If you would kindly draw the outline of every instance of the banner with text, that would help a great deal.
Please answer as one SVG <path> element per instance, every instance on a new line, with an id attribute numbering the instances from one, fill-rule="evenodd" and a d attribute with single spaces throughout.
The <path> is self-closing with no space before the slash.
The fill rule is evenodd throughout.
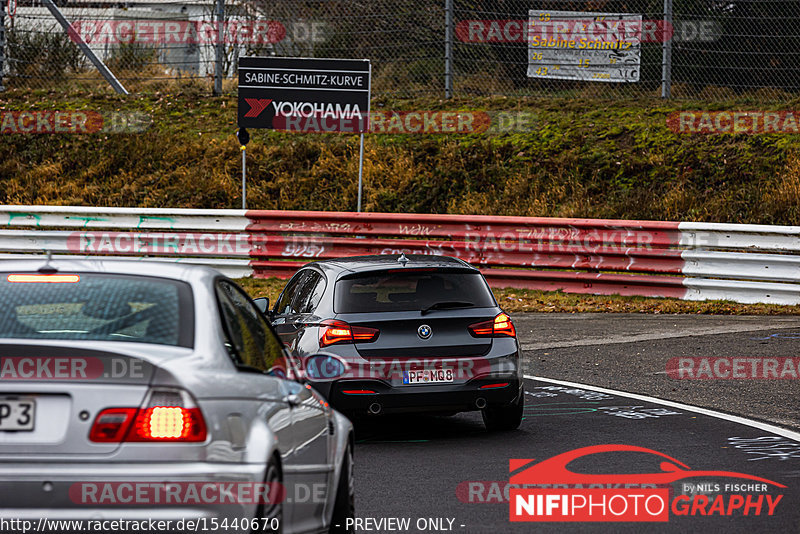
<path id="1" fill-rule="evenodd" d="M 641 57 L 642 16 L 632 14 L 534 10 L 529 10 L 528 43 L 528 78 L 610 82 L 638 82 L 640 77 Z"/>

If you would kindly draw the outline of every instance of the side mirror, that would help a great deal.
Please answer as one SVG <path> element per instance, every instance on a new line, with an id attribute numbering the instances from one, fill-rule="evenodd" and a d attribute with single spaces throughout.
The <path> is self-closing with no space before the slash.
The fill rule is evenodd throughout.
<path id="1" fill-rule="evenodd" d="M 317 353 L 307 358 L 305 362 L 305 378 L 310 381 L 315 382 L 328 382 L 333 381 L 347 374 L 350 368 L 344 359 L 336 355 L 325 353 Z"/>
<path id="2" fill-rule="evenodd" d="M 263 297 L 261 298 L 257 298 L 253 300 L 254 303 L 261 313 L 269 318 L 270 313 L 269 308 L 269 299 Z"/>

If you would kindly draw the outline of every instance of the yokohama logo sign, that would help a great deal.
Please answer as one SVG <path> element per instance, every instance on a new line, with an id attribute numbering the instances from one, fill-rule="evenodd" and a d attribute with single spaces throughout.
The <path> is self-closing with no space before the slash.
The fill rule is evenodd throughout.
<path id="1" fill-rule="evenodd" d="M 306 58 L 257 57 L 240 57 L 238 68 L 239 81 L 238 90 L 238 125 L 242 128 L 257 128 L 286 130 L 288 121 L 311 118 L 325 120 L 325 127 L 307 128 L 290 127 L 292 131 L 319 130 L 329 131 L 364 132 L 368 129 L 371 69 L 369 60 Z"/>
<path id="2" fill-rule="evenodd" d="M 340 118 L 349 119 L 356 118 L 361 116 L 361 111 L 358 104 L 329 104 L 305 102 L 272 101 L 272 105 L 275 111 L 275 115 L 284 117 L 295 116 L 306 117 L 317 116 L 323 118 Z"/>
<path id="3" fill-rule="evenodd" d="M 297 129 L 292 127 L 297 120 L 310 118 L 319 119 L 333 119 L 339 121 L 365 121 L 369 115 L 362 113 L 358 105 L 324 104 L 319 103 L 303 102 L 274 101 L 270 99 L 244 98 L 249 108 L 243 117 L 254 118 L 258 117 L 271 106 L 275 119 L 273 123 L 273 128 L 290 130 Z"/>

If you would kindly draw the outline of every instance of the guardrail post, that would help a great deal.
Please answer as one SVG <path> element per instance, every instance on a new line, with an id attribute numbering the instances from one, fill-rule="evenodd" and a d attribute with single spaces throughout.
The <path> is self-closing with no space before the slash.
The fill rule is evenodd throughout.
<path id="1" fill-rule="evenodd" d="M 453 93 L 453 65 L 452 67 L 453 55 L 453 0 L 445 0 L 445 98 L 450 99 Z"/>
<path id="2" fill-rule="evenodd" d="M 662 33 L 662 98 L 668 99 L 671 98 L 671 89 L 672 75 L 671 71 L 672 65 L 672 40 L 674 36 L 673 15 L 673 4 L 672 0 L 664 0 L 664 13 Z"/>

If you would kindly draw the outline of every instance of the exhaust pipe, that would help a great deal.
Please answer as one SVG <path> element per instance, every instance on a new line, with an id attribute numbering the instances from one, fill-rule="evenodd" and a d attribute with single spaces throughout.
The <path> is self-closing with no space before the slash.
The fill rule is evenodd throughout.
<path id="1" fill-rule="evenodd" d="M 478 409 L 482 409 L 486 407 L 487 403 L 486 399 L 482 397 L 480 397 L 475 401 L 475 405 Z"/>
<path id="2" fill-rule="evenodd" d="M 380 403 L 375 402 L 369 406 L 369 412 L 374 415 L 378 414 L 382 411 L 382 407 Z"/>

